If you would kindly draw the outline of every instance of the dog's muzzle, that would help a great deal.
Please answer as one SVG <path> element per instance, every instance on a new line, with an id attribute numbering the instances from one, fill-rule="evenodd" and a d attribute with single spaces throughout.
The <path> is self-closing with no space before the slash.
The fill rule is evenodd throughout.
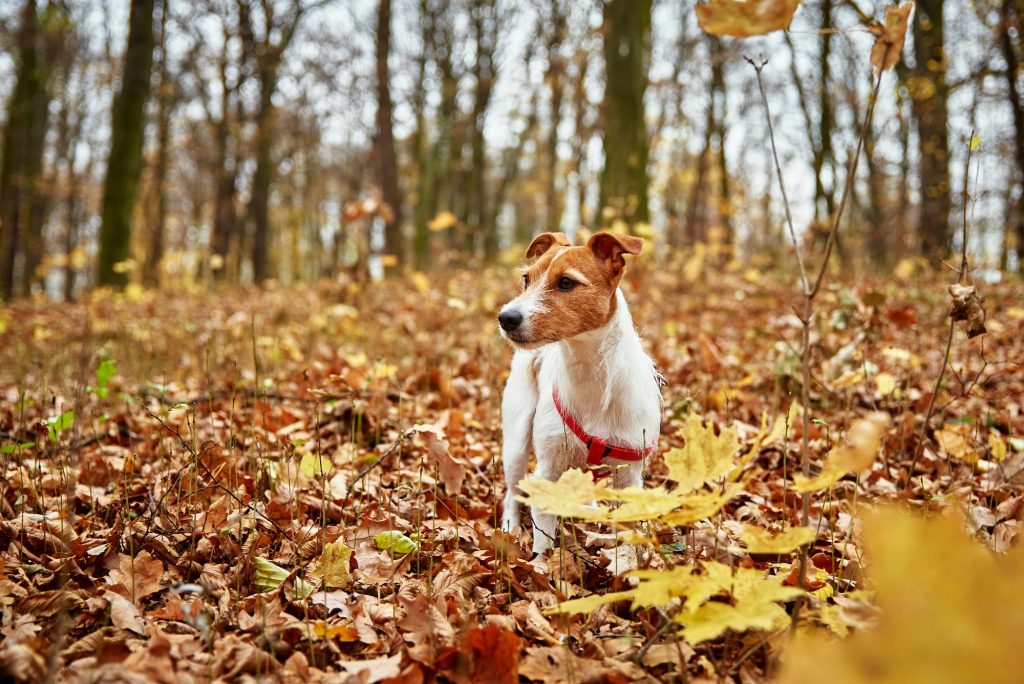
<path id="1" fill-rule="evenodd" d="M 519 311 L 515 309 L 509 309 L 501 312 L 498 317 L 499 324 L 504 331 L 508 333 L 515 332 L 521 325 L 524 319 L 523 314 Z"/>

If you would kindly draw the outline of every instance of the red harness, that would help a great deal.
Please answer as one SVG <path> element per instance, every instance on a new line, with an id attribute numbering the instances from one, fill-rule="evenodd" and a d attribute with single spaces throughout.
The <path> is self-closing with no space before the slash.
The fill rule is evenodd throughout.
<path id="1" fill-rule="evenodd" d="M 552 394 L 553 403 L 564 423 L 587 447 L 587 464 L 593 468 L 601 467 L 607 457 L 627 461 L 639 461 L 653 452 L 655 448 L 654 444 L 643 449 L 636 449 L 610 443 L 603 439 L 587 432 L 565 407 L 560 400 L 557 385 L 553 385 Z M 594 470 L 595 478 L 599 475 L 598 471 Z"/>

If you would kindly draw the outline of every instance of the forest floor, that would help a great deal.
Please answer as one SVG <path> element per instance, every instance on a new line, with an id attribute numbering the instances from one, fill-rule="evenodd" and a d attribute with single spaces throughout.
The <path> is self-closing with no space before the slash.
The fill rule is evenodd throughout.
<path id="1" fill-rule="evenodd" d="M 783 438 L 765 441 L 763 427 L 784 416 L 801 394 L 801 327 L 795 288 L 758 272 L 674 275 L 640 262 L 623 283 L 637 325 L 666 382 L 660 452 L 648 466 L 648 488 L 666 483 L 665 451 L 682 445 L 687 417 L 696 414 L 713 433 L 735 429 L 744 487 L 711 517 L 681 527 L 656 523 L 615 526 L 566 520 L 558 550 L 531 560 L 528 530 L 518 537 L 496 531 L 504 488 L 500 460 L 500 395 L 512 353 L 496 332 L 495 311 L 515 293 L 515 278 L 502 270 L 460 272 L 447 278 L 415 275 L 368 286 L 351 283 L 200 294 L 160 292 L 95 293 L 72 305 L 18 302 L 0 310 L 0 507 L 0 672 L 18 681 L 196 681 L 258 679 L 315 683 L 329 674 L 345 681 L 763 681 L 776 677 L 792 632 L 815 629 L 841 635 L 870 632 L 877 620 L 871 558 L 862 555 L 862 514 L 884 500 L 923 511 L 961 511 L 958 526 L 1001 555 L 1016 545 L 1021 533 L 1024 449 L 1024 287 L 1018 280 L 984 287 L 988 333 L 968 340 L 958 323 L 930 425 L 919 440 L 950 330 L 948 281 L 910 272 L 829 286 L 817 300 L 812 336 L 809 443 L 814 473 L 856 420 L 878 411 L 889 415 L 874 464 L 812 496 L 810 565 L 803 583 L 813 598 L 776 600 L 799 630 L 770 620 L 691 642 L 676 617 L 682 594 L 667 594 L 665 604 L 636 608 L 624 600 L 571 616 L 547 611 L 561 601 L 635 587 L 624 568 L 707 568 L 716 563 L 760 572 L 796 589 L 798 552 L 750 555 L 741 537 L 747 524 L 778 532 L 801 524 L 801 496 L 790 489 L 802 455 L 800 419 L 791 419 Z M 712 592 L 705 607 L 738 606 L 739 596 Z"/>

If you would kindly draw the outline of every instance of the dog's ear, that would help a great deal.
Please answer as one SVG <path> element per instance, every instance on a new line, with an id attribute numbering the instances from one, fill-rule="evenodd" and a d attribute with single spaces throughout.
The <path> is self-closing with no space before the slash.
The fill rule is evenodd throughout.
<path id="1" fill-rule="evenodd" d="M 571 246 L 571 244 L 565 235 L 560 232 L 546 232 L 540 234 L 535 237 L 529 246 L 526 253 L 526 258 L 531 259 L 538 257 L 545 253 L 552 247 L 556 245 L 561 246 Z"/>
<path id="2" fill-rule="evenodd" d="M 608 265 L 613 277 L 618 277 L 626 265 L 622 254 L 638 255 L 641 253 L 644 242 L 643 238 L 627 235 L 617 235 L 605 232 L 595 233 L 589 240 L 587 246 L 597 257 Z"/>

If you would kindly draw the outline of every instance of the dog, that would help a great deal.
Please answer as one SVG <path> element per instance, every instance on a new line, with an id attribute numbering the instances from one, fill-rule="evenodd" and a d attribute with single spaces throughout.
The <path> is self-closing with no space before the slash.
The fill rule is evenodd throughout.
<path id="1" fill-rule="evenodd" d="M 501 309 L 498 319 L 500 333 L 516 349 L 502 399 L 503 466 L 506 483 L 502 527 L 510 532 L 520 525 L 519 483 L 526 473 L 531 445 L 537 458 L 533 476 L 555 481 L 570 467 L 610 467 L 613 486 L 642 486 L 644 459 L 654 452 L 660 428 L 661 400 L 659 376 L 650 357 L 644 351 L 619 284 L 625 269 L 625 255 L 640 255 L 643 238 L 600 232 L 592 236 L 585 246 L 573 247 L 564 234 L 548 232 L 536 236 L 527 249 L 522 292 Z M 557 521 L 552 515 L 533 509 L 533 552 L 538 555 L 554 545 Z"/>

